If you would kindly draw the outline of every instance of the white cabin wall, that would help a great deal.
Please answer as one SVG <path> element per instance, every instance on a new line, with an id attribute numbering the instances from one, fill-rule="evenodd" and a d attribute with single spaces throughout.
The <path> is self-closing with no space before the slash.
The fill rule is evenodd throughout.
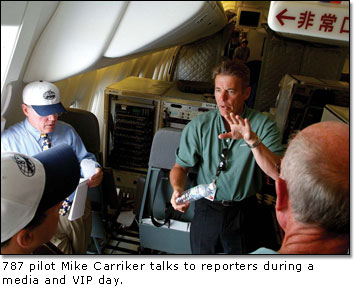
<path id="1" fill-rule="evenodd" d="M 95 114 L 99 121 L 100 133 L 100 140 L 103 141 L 104 131 L 104 91 L 106 87 L 123 79 L 130 76 L 134 76 L 159 80 L 168 81 L 170 77 L 169 72 L 170 65 L 175 54 L 177 53 L 178 47 L 175 47 L 143 56 L 97 70 L 75 76 L 55 83 L 58 87 L 61 93 L 62 104 L 66 107 L 72 107 L 90 111 Z"/>
<path id="2" fill-rule="evenodd" d="M 250 55 L 248 61 L 253 61 L 257 60 L 261 61 L 262 59 L 263 45 L 266 37 L 266 33 L 264 29 L 253 29 L 248 32 L 248 46 L 250 49 Z"/>
<path id="3" fill-rule="evenodd" d="M 258 28 L 238 26 L 238 23 L 235 24 L 234 30 L 244 34 L 248 41 L 248 46 L 250 49 L 250 55 L 248 61 L 262 61 L 263 56 L 262 55 L 263 45 L 266 37 L 266 33 L 265 29 L 260 25 L 263 23 L 267 23 L 268 13 L 271 1 L 221 1 L 225 11 L 227 11 L 230 13 L 234 13 L 236 16 L 231 19 L 237 22 L 238 9 L 254 9 L 261 13 L 260 24 Z"/>
<path id="4" fill-rule="evenodd" d="M 252 8 L 257 9 L 262 12 L 260 22 L 260 27 L 256 28 L 251 28 L 247 29 L 243 28 L 241 30 L 247 32 L 248 46 L 250 49 L 250 54 L 249 61 L 256 61 L 254 60 L 262 61 L 263 57 L 262 53 L 263 51 L 264 43 L 266 39 L 266 33 L 265 29 L 261 25 L 262 23 L 267 23 L 268 13 L 270 5 L 270 1 L 241 1 L 243 4 L 239 7 Z"/>
<path id="5" fill-rule="evenodd" d="M 9 44 L 3 42 L 3 31 L 8 25 L 19 27 L 11 52 L 8 56 L 8 60 L 3 60 L 2 54 L 2 70 L 1 91 L 2 95 L 1 100 L 2 106 L 9 101 L 9 105 L 3 117 L 6 119 L 6 128 L 13 124 L 25 119 L 21 109 L 22 99 L 22 91 L 25 85 L 23 78 L 27 65 L 36 42 L 44 28 L 52 16 L 57 6 L 59 1 L 1 1 L 1 8 L 2 40 L 2 51 L 4 46 Z M 11 92 L 11 101 L 4 100 L 10 90 Z M 3 61 L 5 61 L 7 66 L 3 67 Z"/>

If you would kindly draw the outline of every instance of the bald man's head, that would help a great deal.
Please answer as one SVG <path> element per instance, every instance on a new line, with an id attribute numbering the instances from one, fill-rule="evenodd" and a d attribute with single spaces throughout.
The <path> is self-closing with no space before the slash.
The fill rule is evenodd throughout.
<path id="1" fill-rule="evenodd" d="M 314 124 L 306 128 L 301 132 L 300 131 L 299 137 L 303 136 L 322 149 L 322 157 L 329 159 L 330 163 L 336 168 L 344 172 L 344 176 L 345 175 L 349 174 L 349 131 L 349 127 L 346 123 L 328 121 L 330 122 L 323 122 Z"/>
<path id="2" fill-rule="evenodd" d="M 286 181 L 290 199 L 295 219 L 301 222 L 320 226 L 330 232 L 345 233 L 349 232 L 350 218 L 350 193 L 349 170 L 349 126 L 343 123 L 337 122 L 321 122 L 310 126 L 301 131 L 291 142 L 282 161 L 281 177 Z"/>

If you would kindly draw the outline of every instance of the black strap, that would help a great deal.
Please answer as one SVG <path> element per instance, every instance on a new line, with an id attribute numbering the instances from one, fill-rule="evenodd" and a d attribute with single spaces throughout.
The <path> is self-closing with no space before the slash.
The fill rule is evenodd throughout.
<path id="1" fill-rule="evenodd" d="M 151 207 L 151 220 L 154 226 L 155 225 L 156 227 L 160 227 L 166 224 L 168 224 L 168 227 L 170 227 L 170 218 L 166 217 L 168 216 L 166 214 L 165 217 L 164 223 L 159 223 L 155 218 L 153 212 L 155 199 L 156 197 L 156 193 L 159 188 L 162 179 L 166 178 L 165 176 L 165 172 L 161 169 L 160 168 L 159 173 L 157 178 L 157 182 L 153 190 L 153 199 Z M 167 207 L 165 210 L 165 214 L 167 211 Z"/>
<path id="2" fill-rule="evenodd" d="M 176 220 L 180 220 L 183 214 L 184 213 L 178 212 L 180 211 L 175 210 L 170 202 L 166 202 L 165 209 L 165 214 L 164 223 L 160 223 L 155 219 L 153 211 L 156 194 L 158 190 L 162 180 L 168 179 L 169 173 L 171 171 L 167 171 L 160 168 L 159 172 L 155 186 L 153 189 L 153 199 L 151 209 L 151 220 L 153 224 L 157 227 L 160 227 L 167 224 L 170 229 L 170 221 L 171 219 Z M 196 175 L 193 173 L 188 173 L 187 177 L 187 181 L 186 185 L 188 189 L 195 185 L 193 185 L 194 180 Z"/>

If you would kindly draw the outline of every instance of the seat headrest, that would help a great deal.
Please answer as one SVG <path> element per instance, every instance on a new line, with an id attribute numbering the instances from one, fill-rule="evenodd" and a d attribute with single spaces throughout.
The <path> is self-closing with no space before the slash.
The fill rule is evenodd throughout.
<path id="1" fill-rule="evenodd" d="M 152 145 L 149 162 L 149 166 L 154 167 L 166 169 L 170 169 L 174 166 L 176 158 L 175 156 L 175 152 L 180 143 L 180 139 L 182 130 L 173 128 L 163 128 L 159 130 L 155 134 Z"/>
<path id="2" fill-rule="evenodd" d="M 60 116 L 59 120 L 63 121 L 69 124 L 74 127 L 74 128 L 81 138 L 88 152 L 96 154 L 100 151 L 100 139 L 99 126 L 97 118 L 94 114 L 88 111 L 79 109 L 67 108 L 67 112 Z"/>

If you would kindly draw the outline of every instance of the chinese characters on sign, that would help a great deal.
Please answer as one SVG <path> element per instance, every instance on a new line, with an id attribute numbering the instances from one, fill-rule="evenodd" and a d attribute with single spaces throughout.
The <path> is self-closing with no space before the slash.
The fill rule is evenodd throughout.
<path id="1" fill-rule="evenodd" d="M 314 14 L 310 11 L 306 11 L 300 14 L 300 20 L 298 22 L 298 28 L 300 28 L 304 26 L 305 29 L 308 29 L 309 26 L 313 26 L 313 23 L 315 14 Z"/>
<path id="2" fill-rule="evenodd" d="M 328 13 L 324 13 L 321 15 L 317 15 L 316 12 L 311 11 L 307 10 L 302 12 L 298 15 L 298 18 L 290 15 L 286 15 L 287 11 L 287 7 L 275 16 L 282 26 L 285 25 L 284 20 L 291 20 L 293 21 L 298 20 L 298 24 L 297 28 L 307 30 L 308 28 L 313 26 L 316 19 L 320 19 L 319 24 L 318 31 L 329 32 L 333 32 L 334 24 L 340 21 L 342 22 L 338 33 L 345 33 L 349 34 L 349 17 L 345 16 L 341 19 L 334 14 Z"/>

